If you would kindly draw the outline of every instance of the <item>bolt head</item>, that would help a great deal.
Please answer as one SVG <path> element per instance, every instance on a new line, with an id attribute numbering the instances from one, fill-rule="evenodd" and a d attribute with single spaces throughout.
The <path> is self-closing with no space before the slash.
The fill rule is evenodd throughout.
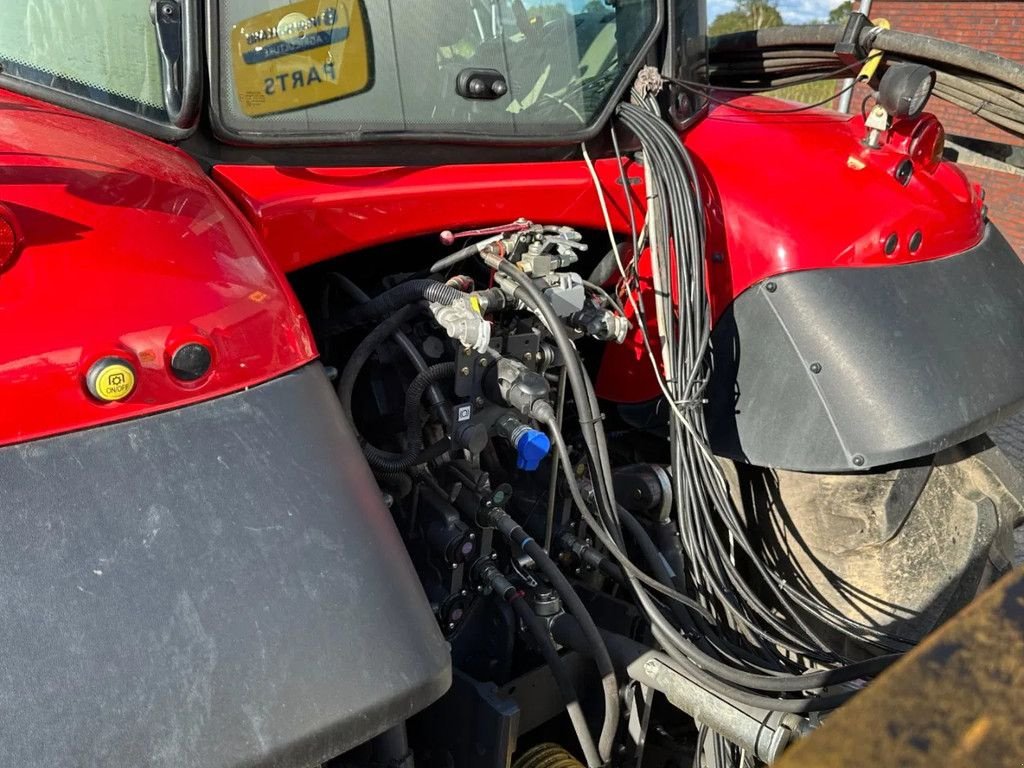
<path id="1" fill-rule="evenodd" d="M 644 663 L 644 672 L 650 677 L 656 677 L 660 670 L 660 663 L 653 659 L 651 659 Z"/>

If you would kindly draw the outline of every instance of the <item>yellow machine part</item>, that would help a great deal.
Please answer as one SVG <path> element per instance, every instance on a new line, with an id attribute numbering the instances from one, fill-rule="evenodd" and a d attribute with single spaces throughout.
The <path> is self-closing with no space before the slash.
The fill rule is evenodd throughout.
<path id="1" fill-rule="evenodd" d="M 583 764 L 559 745 L 551 743 L 542 743 L 522 754 L 513 764 L 513 768 L 584 768 Z"/>

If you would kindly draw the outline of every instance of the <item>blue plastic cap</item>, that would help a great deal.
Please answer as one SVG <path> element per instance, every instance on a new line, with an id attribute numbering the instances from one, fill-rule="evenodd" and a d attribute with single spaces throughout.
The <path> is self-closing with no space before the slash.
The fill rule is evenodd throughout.
<path id="1" fill-rule="evenodd" d="M 547 435 L 543 432 L 528 428 L 516 443 L 517 455 L 517 468 L 526 471 L 535 471 L 550 452 L 551 444 Z"/>

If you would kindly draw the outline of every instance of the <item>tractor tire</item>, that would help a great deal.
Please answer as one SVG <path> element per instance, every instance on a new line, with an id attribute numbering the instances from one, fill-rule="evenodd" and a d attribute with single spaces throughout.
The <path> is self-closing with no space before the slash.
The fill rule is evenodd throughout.
<path id="1" fill-rule="evenodd" d="M 974 598 L 982 590 L 1013 565 L 1013 529 L 1024 521 L 1024 478 L 986 435 L 919 461 L 865 473 L 836 475 L 803 473 L 734 464 L 730 473 L 733 491 L 748 524 L 759 532 L 764 549 L 762 554 L 783 578 L 801 586 L 840 614 L 907 644 L 914 644 Z M 834 649 L 852 658 L 879 650 L 836 633 L 830 636 Z"/>

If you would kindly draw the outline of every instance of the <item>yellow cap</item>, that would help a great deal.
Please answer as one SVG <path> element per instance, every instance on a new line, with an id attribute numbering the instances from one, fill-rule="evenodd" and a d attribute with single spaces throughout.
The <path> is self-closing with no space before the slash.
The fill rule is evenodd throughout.
<path id="1" fill-rule="evenodd" d="M 99 360 L 93 364 L 88 373 L 86 383 L 88 390 L 93 397 L 105 402 L 112 402 L 122 400 L 129 396 L 134 389 L 136 379 L 134 370 L 128 362 L 120 358 L 110 357 Z"/>

